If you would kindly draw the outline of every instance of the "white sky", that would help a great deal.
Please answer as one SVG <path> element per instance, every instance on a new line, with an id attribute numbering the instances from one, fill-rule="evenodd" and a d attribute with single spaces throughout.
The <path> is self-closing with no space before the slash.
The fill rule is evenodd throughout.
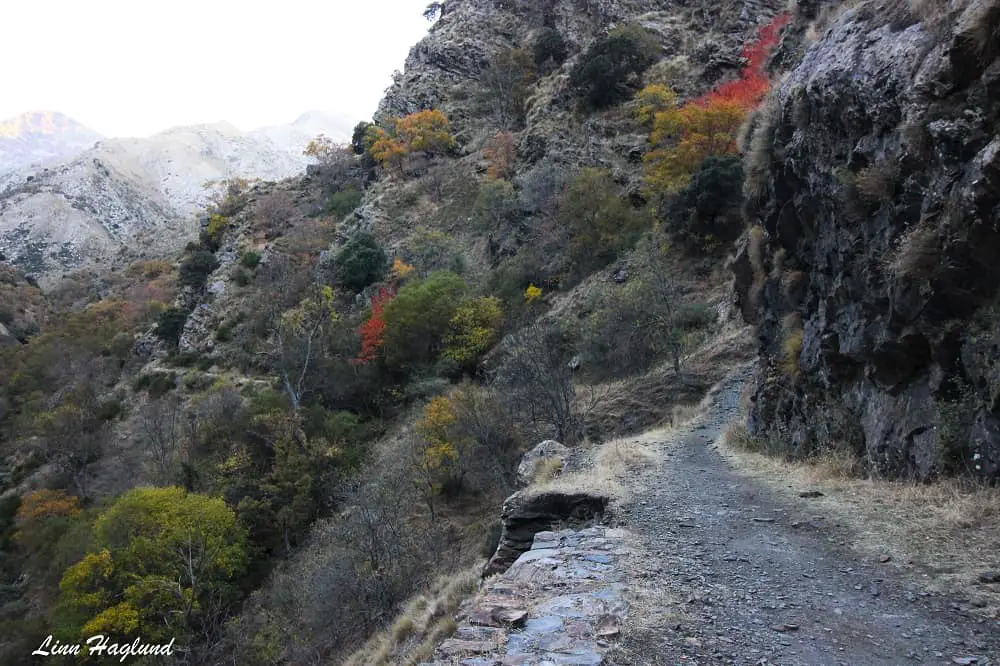
<path id="1" fill-rule="evenodd" d="M 66 0 L 8 0 L 3 3 L 0 55 L 3 71 L 0 83 L 0 120 L 33 110 L 58 110 L 106 136 L 145 136 L 173 126 L 227 120 L 242 129 L 292 122 L 300 113 L 315 109 L 343 112 L 362 120 L 370 118 L 395 69 L 401 69 L 409 49 L 430 27 L 421 14 L 428 0 Z"/>

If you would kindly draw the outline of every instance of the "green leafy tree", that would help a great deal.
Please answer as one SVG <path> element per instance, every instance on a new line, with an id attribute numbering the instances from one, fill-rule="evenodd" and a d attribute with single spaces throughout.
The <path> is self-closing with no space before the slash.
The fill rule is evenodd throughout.
<path id="1" fill-rule="evenodd" d="M 249 528 L 253 542 L 267 552 L 289 554 L 297 540 L 317 517 L 325 502 L 324 491 L 332 487 L 331 481 L 340 459 L 339 443 L 320 436 L 307 437 L 302 417 L 282 407 L 272 407 L 252 415 L 248 440 L 238 446 L 218 468 L 229 502 L 236 505 L 239 516 Z"/>
<path id="2" fill-rule="evenodd" d="M 387 361 L 391 364 L 406 367 L 433 361 L 439 354 L 458 305 L 466 289 L 464 281 L 458 276 L 449 272 L 437 272 L 422 280 L 409 282 L 400 289 L 395 299 L 386 304 L 384 312 L 386 327 L 384 342 Z"/>
<path id="3" fill-rule="evenodd" d="M 618 189 L 609 171 L 588 168 L 583 170 L 567 187 L 557 216 L 570 232 L 570 256 L 578 273 L 585 273 L 602 267 L 615 260 L 620 252 L 633 246 L 650 222 L 648 216 L 632 207 L 628 201 L 619 196 Z"/>
<path id="4" fill-rule="evenodd" d="M 198 249 L 186 257 L 180 266 L 179 275 L 181 283 L 199 290 L 204 287 L 209 276 L 219 265 L 214 254 L 210 251 L 203 249 Z"/>
<path id="5" fill-rule="evenodd" d="M 354 128 L 351 141 L 351 145 L 353 152 L 357 155 L 363 155 L 370 149 L 369 130 L 372 126 L 370 122 L 361 121 Z"/>
<path id="6" fill-rule="evenodd" d="M 179 487 L 134 489 L 122 496 L 99 517 L 94 527 L 94 549 L 66 571 L 60 584 L 59 612 L 65 628 L 75 637 L 104 633 L 124 637 L 140 636 L 151 642 L 165 642 L 176 636 L 178 643 L 202 639 L 218 631 L 230 605 L 238 597 L 235 584 L 247 568 L 246 535 L 235 514 L 222 500 L 187 492 Z"/>
<path id="7" fill-rule="evenodd" d="M 709 156 L 693 175 L 689 184 L 666 204 L 666 218 L 670 220 L 670 230 L 685 242 L 702 245 L 735 240 L 744 229 L 739 209 L 742 197 L 743 174 L 742 161 L 738 155 Z"/>
<path id="8" fill-rule="evenodd" d="M 533 54 L 535 65 L 543 69 L 549 69 L 561 65 L 568 56 L 568 45 L 560 32 L 552 28 L 547 28 L 540 33 L 533 44 Z"/>
<path id="9" fill-rule="evenodd" d="M 279 316 L 274 331 L 276 349 L 271 354 L 276 361 L 284 389 L 296 411 L 302 406 L 304 398 L 309 390 L 309 376 L 318 359 L 320 344 L 324 331 L 338 321 L 338 314 L 335 308 L 334 290 L 328 286 L 321 287 L 316 284 L 297 306 L 286 311 Z"/>
<path id="10" fill-rule="evenodd" d="M 174 308 L 168 308 L 161 313 L 157 319 L 156 326 L 156 335 L 173 347 L 177 346 L 183 331 L 184 326 L 187 320 L 187 313 L 180 309 Z"/>
<path id="11" fill-rule="evenodd" d="M 353 235 L 341 249 L 335 257 L 336 275 L 339 283 L 352 290 L 359 292 L 367 286 L 384 278 L 389 265 L 388 259 L 385 252 L 374 236 L 366 232 L 360 232 Z"/>
<path id="12" fill-rule="evenodd" d="M 362 192 L 356 187 L 351 185 L 343 189 L 333 193 L 328 200 L 327 205 L 327 210 L 333 215 L 338 218 L 342 218 L 354 211 L 361 203 L 363 196 Z"/>

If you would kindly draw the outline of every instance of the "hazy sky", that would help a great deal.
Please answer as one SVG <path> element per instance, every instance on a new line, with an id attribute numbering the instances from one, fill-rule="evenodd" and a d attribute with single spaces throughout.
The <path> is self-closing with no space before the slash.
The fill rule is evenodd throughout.
<path id="1" fill-rule="evenodd" d="M 370 118 L 395 69 L 401 69 L 410 47 L 423 36 L 430 24 L 422 16 L 425 0 L 15 0 L 4 4 L 0 57 L 5 69 L 0 84 L 0 120 L 31 110 L 57 110 L 108 136 L 144 136 L 176 125 L 227 120 L 242 129 L 291 122 L 302 112 L 317 109 L 346 112 L 360 120 Z"/>

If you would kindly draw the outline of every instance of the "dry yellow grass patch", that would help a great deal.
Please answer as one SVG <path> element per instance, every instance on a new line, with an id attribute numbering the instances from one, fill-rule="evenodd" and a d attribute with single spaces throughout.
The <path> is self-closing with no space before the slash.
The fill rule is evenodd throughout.
<path id="1" fill-rule="evenodd" d="M 860 478 L 861 462 L 849 454 L 831 454 L 810 462 L 790 462 L 747 450 L 745 436 L 738 427 L 731 428 L 722 439 L 720 451 L 740 471 L 770 486 L 802 507 L 802 519 L 823 515 L 828 523 L 840 523 L 850 534 L 846 539 L 851 547 L 871 558 L 892 557 L 887 564 L 914 578 L 928 590 L 965 594 L 980 613 L 995 617 L 1000 616 L 1000 590 L 977 584 L 978 576 L 985 571 L 1000 570 L 1000 489 L 955 479 L 926 484 Z M 824 496 L 803 501 L 797 494 L 804 490 L 820 490 Z"/>
<path id="2" fill-rule="evenodd" d="M 656 444 L 663 441 L 668 430 L 649 431 L 638 437 L 618 439 L 597 446 L 592 454 L 592 465 L 531 486 L 527 491 L 530 496 L 551 492 L 576 493 L 586 493 L 603 496 L 620 502 L 630 497 L 637 487 L 634 481 L 635 472 L 658 464 L 661 459 L 661 453 Z"/>
<path id="3" fill-rule="evenodd" d="M 412 600 L 400 613 L 390 627 L 372 637 L 367 643 L 344 662 L 345 666 L 379 666 L 416 665 L 431 658 L 438 644 L 453 634 L 459 628 L 454 617 L 463 601 L 470 597 L 478 590 L 481 566 L 477 565 L 459 573 L 443 576 L 425 593 Z"/>

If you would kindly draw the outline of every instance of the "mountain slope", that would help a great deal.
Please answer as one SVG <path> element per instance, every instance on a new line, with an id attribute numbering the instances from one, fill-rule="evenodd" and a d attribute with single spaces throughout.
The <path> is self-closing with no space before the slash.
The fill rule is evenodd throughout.
<path id="1" fill-rule="evenodd" d="M 0 250 L 13 263 L 46 284 L 53 284 L 62 272 L 87 265 L 107 263 L 122 249 L 128 256 L 161 255 L 178 251 L 198 231 L 197 213 L 203 210 L 215 189 L 209 184 L 232 178 L 279 180 L 303 172 L 309 160 L 301 153 L 309 140 L 322 131 L 338 139 L 345 139 L 345 120 L 318 113 L 307 114 L 292 124 L 244 133 L 226 123 L 178 127 L 147 138 L 108 139 L 68 160 L 37 169 L 23 169 L 0 178 Z"/>

